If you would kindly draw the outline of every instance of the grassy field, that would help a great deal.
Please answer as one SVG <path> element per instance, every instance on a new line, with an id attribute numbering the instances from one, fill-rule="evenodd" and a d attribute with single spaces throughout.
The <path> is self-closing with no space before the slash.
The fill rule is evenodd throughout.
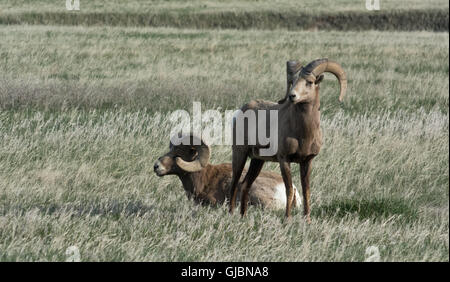
<path id="1" fill-rule="evenodd" d="M 268 0 L 230 0 L 226 1 L 220 0 L 195 0 L 191 1 L 175 0 L 155 0 L 151 1 L 137 0 L 124 1 L 118 0 L 102 0 L 90 1 L 80 0 L 80 13 L 93 12 L 98 12 L 103 13 L 112 12 L 131 13 L 135 12 L 150 13 L 170 12 L 174 13 L 178 12 L 182 13 L 223 12 L 227 12 L 231 11 L 238 12 L 244 11 L 248 12 L 257 11 L 278 11 L 282 12 L 307 10 L 309 12 L 337 12 L 366 11 L 365 0 L 324 0 L 320 1 L 308 0 L 297 1 L 293 0 L 276 0 L 272 1 Z M 51 0 L 37 0 L 33 1 L 25 0 L 3 0 L 0 6 L 1 12 L 6 13 L 16 13 L 36 11 L 37 12 L 53 12 L 66 10 L 65 1 Z M 380 9 L 393 10 L 407 10 L 448 9 L 449 5 L 448 1 L 442 0 L 382 0 L 380 3 Z"/>
<path id="2" fill-rule="evenodd" d="M 283 211 L 273 212 L 251 208 L 245 220 L 228 214 L 227 207 L 207 208 L 195 205 L 185 197 L 180 181 L 174 177 L 157 178 L 152 172 L 153 161 L 167 150 L 169 128 L 166 116 L 156 117 L 141 111 L 108 110 L 104 112 L 68 110 L 55 114 L 39 112 L 2 112 L 0 116 L 1 139 L 0 252 L 0 260 L 65 260 L 65 249 L 73 245 L 79 248 L 82 260 L 207 261 L 211 260 L 230 261 L 319 261 L 330 260 L 361 261 L 365 259 L 365 249 L 372 245 L 378 247 L 382 261 L 448 261 L 448 113 L 420 110 L 413 114 L 402 111 L 369 114 L 353 117 L 343 111 L 323 118 L 326 145 L 314 164 L 312 179 L 312 223 L 308 226 L 297 211 L 291 222 L 283 223 Z M 230 148 L 214 146 L 212 163 L 230 161 Z M 265 169 L 278 170 L 276 164 L 268 164 Z M 297 166 L 295 182 L 299 182 Z"/>
<path id="3" fill-rule="evenodd" d="M 69 246 L 77 246 L 82 261 L 365 261 L 367 247 L 378 247 L 381 261 L 449 261 L 449 58 L 448 1 L 382 0 L 376 19 L 367 18 L 363 0 L 280 1 L 82 1 L 80 12 L 66 12 L 64 1 L 48 0 L 3 0 L 0 4 L 0 261 L 65 261 Z M 285 61 L 298 58 L 304 63 L 325 56 L 341 63 L 349 79 L 348 92 L 342 104 L 337 102 L 339 85 L 329 73 L 321 85 L 321 105 L 324 146 L 312 166 L 312 223 L 308 225 L 297 210 L 290 222 L 283 221 L 284 211 L 269 211 L 251 207 L 246 218 L 228 214 L 226 205 L 213 208 L 197 206 L 185 196 L 181 182 L 174 176 L 159 178 L 153 173 L 153 162 L 168 150 L 171 125 L 169 118 L 171 112 L 180 109 L 191 111 L 194 100 L 201 102 L 202 109 L 234 110 L 249 100 L 257 98 L 276 101 L 285 94 Z M 311 18 L 321 15 L 330 20 L 318 30 L 296 30 L 306 25 L 295 20 L 299 15 Z M 366 24 L 361 29 L 369 29 L 381 19 L 389 31 L 354 31 L 350 19 L 361 15 Z M 231 146 L 213 146 L 211 163 L 231 162 Z M 341 15 L 342 26 L 332 27 L 346 31 L 321 30 L 332 22 L 334 15 Z M 417 19 L 412 32 L 399 31 L 410 25 L 403 16 Z M 441 17 L 427 27 L 422 22 L 438 13 Z M 294 164 L 294 184 L 300 187 L 299 168 Z M 266 163 L 264 169 L 279 172 L 278 164 Z M 230 21 L 231 17 L 242 19 L 248 16 L 248 21 Z M 236 29 L 220 29 L 234 22 Z"/>
<path id="4" fill-rule="evenodd" d="M 193 261 L 254 261 L 326 261 L 331 260 L 364 261 L 366 247 L 377 246 L 382 261 L 448 261 L 449 181 L 448 33 L 357 32 L 221 31 L 103 27 L 0 26 L 0 107 L 0 261 L 65 260 L 68 246 L 78 246 L 82 260 Z M 190 110 L 194 101 L 201 101 L 203 109 L 234 109 L 252 98 L 275 100 L 283 96 L 285 84 L 285 61 L 292 57 L 306 61 L 325 56 L 338 60 L 349 74 L 349 92 L 342 106 L 337 103 L 338 84 L 329 74 L 322 86 L 322 126 L 325 138 L 323 150 L 313 163 L 312 186 L 312 224 L 307 226 L 298 211 L 291 222 L 283 223 L 283 213 L 251 208 L 246 219 L 228 215 L 226 207 L 210 208 L 199 207 L 185 197 L 180 181 L 175 177 L 157 178 L 152 171 L 153 161 L 168 149 L 170 124 L 167 120 L 169 112 L 178 109 Z M 228 146 L 213 146 L 212 163 L 230 162 L 232 153 Z M 277 164 L 267 163 L 265 169 L 279 171 Z M 294 182 L 299 185 L 298 166 L 294 166 L 296 175 Z"/>
<path id="5" fill-rule="evenodd" d="M 337 101 L 338 84 L 332 76 L 327 76 L 322 92 L 323 110 L 324 115 L 342 109 L 347 113 L 363 114 L 371 112 L 406 110 L 411 112 L 423 108 L 428 111 L 435 108 L 447 112 L 449 83 L 448 79 L 449 33 L 410 32 L 324 32 L 254 31 L 250 32 L 230 30 L 217 31 L 140 28 L 82 27 L 10 26 L 0 29 L 0 71 L 0 107 L 4 109 L 19 108 L 58 109 L 62 107 L 93 108 L 100 109 L 118 106 L 131 109 L 145 109 L 151 112 L 166 112 L 175 108 L 192 109 L 192 101 L 201 101 L 204 108 L 236 109 L 244 102 L 257 97 L 272 100 L 282 97 L 285 90 L 285 62 L 289 59 L 299 59 L 306 63 L 316 58 L 327 57 L 337 60 L 344 66 L 349 78 L 349 94 L 344 104 L 339 105 Z"/>
<path id="6" fill-rule="evenodd" d="M 35 1 L 15 0 L 3 0 L 0 4 L 0 24 L 34 24 L 57 25 L 98 25 L 141 26 L 191 28 L 277 29 L 350 30 L 423 30 L 448 31 L 449 11 L 449 3 L 445 0 L 381 0 L 380 11 L 368 11 L 365 5 L 367 0 L 323 0 L 319 1 L 309 0 L 298 1 L 294 0 L 283 0 L 271 1 L 267 0 L 225 1 L 216 0 L 174 1 L 126 1 L 112 0 L 80 1 L 80 11 L 66 11 L 65 1 L 57 0 L 39 0 Z"/>

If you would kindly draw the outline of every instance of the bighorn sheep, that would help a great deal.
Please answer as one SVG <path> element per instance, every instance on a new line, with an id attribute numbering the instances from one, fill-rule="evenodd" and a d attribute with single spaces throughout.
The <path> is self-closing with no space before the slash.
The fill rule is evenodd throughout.
<path id="1" fill-rule="evenodd" d="M 192 134 L 182 136 L 182 143 L 179 145 L 174 145 L 170 142 L 170 151 L 159 158 L 154 165 L 154 171 L 158 176 L 171 175 L 177 175 L 180 179 L 187 194 L 188 198 L 193 198 L 196 203 L 209 204 L 213 205 L 220 204 L 229 199 L 229 191 L 232 173 L 231 163 L 226 163 L 215 165 L 209 164 L 210 152 L 210 147 L 202 140 Z M 266 171 L 261 173 L 254 183 L 250 192 L 250 204 L 258 205 L 263 207 L 275 209 L 280 209 L 286 207 L 286 195 L 282 177 L 278 174 Z M 294 187 L 296 198 L 294 205 L 300 206 L 301 199 L 296 188 Z M 197 138 L 198 143 L 194 143 L 194 138 Z M 201 144 L 199 145 L 182 145 L 184 144 Z"/>
<path id="2" fill-rule="evenodd" d="M 230 213 L 232 213 L 235 206 L 237 194 L 236 187 L 241 176 L 247 157 L 251 158 L 250 166 L 241 187 L 241 212 L 242 216 L 246 215 L 248 190 L 260 172 L 265 161 L 279 162 L 285 186 L 287 199 L 285 216 L 289 218 L 293 199 L 293 193 L 290 162 L 299 163 L 303 197 L 304 213 L 306 220 L 310 223 L 310 187 L 309 180 L 311 169 L 311 161 L 319 152 L 322 145 L 322 133 L 320 127 L 320 109 L 319 84 L 322 80 L 326 71 L 335 75 L 340 83 L 340 92 L 339 101 L 342 101 L 347 87 L 346 76 L 342 68 L 338 63 L 325 59 L 316 59 L 303 68 L 298 61 L 287 61 L 288 87 L 285 98 L 276 103 L 258 100 L 253 100 L 241 108 L 241 112 L 254 111 L 256 116 L 262 112 L 262 116 L 266 116 L 268 121 L 269 111 L 274 109 L 278 114 L 277 147 L 276 153 L 271 156 L 262 156 L 259 149 L 265 148 L 257 142 L 253 145 L 249 144 L 249 128 L 248 121 L 243 133 L 244 137 L 244 144 L 236 144 L 236 138 L 233 139 L 232 154 L 232 168 L 233 172 L 231 189 Z M 233 119 L 233 130 L 236 136 L 236 130 L 243 130 L 235 125 L 237 120 Z M 266 124 L 266 132 L 270 125 Z"/>

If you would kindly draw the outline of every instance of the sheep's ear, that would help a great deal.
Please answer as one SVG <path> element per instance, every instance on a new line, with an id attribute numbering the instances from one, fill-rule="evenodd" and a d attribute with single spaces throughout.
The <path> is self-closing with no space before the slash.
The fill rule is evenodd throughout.
<path id="1" fill-rule="evenodd" d="M 316 79 L 315 84 L 317 85 L 321 83 L 324 77 L 324 75 L 322 74 Z"/>

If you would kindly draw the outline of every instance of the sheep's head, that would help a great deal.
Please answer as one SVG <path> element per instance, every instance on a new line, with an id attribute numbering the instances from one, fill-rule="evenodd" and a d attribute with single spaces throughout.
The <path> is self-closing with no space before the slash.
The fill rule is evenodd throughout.
<path id="1" fill-rule="evenodd" d="M 209 162 L 210 154 L 210 148 L 204 141 L 191 134 L 180 137 L 182 143 L 178 145 L 174 145 L 172 141 L 170 143 L 169 152 L 159 158 L 154 165 L 154 172 L 159 176 L 174 174 L 178 175 L 202 170 Z M 201 144 L 199 145 L 193 145 L 195 144 Z"/>
<path id="2" fill-rule="evenodd" d="M 293 103 L 306 103 L 314 101 L 320 83 L 324 77 L 323 73 L 328 72 L 333 73 L 338 79 L 340 83 L 340 92 L 339 101 L 342 101 L 346 91 L 347 85 L 346 75 L 341 66 L 337 63 L 324 58 L 313 61 L 303 68 L 298 61 L 288 61 L 287 64 L 288 89 L 285 98 L 279 101 L 280 104 L 288 100 Z"/>

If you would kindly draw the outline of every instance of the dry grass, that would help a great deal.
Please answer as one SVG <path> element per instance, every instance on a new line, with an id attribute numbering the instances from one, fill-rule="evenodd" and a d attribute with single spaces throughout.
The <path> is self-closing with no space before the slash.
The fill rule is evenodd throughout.
<path id="1" fill-rule="evenodd" d="M 80 11 L 66 11 L 65 1 L 53 0 L 25 1 L 21 0 L 4 0 L 0 5 L 0 24 L 33 24 L 56 25 L 73 25 L 140 26 L 194 28 L 202 29 L 207 28 L 266 29 L 289 29 L 293 30 L 306 29 L 335 30 L 419 30 L 448 31 L 448 1 L 442 0 L 423 1 L 419 0 L 382 0 L 380 11 L 368 11 L 365 6 L 367 0 L 346 0 L 342 1 L 326 0 L 317 1 L 309 0 L 298 1 L 292 0 L 283 0 L 271 1 L 265 0 L 229 1 L 207 0 L 183 1 L 126 1 L 112 0 L 80 1 Z"/>
<path id="2" fill-rule="evenodd" d="M 448 113 L 419 111 L 414 114 L 401 112 L 366 115 L 355 118 L 341 111 L 322 120 L 326 138 L 324 149 L 314 163 L 312 179 L 312 224 L 308 226 L 297 212 L 291 222 L 283 223 L 283 211 L 273 212 L 250 208 L 247 219 L 229 215 L 225 206 L 214 209 L 196 206 L 184 196 L 180 181 L 174 177 L 157 178 L 152 172 L 153 161 L 167 150 L 169 125 L 166 115 L 156 116 L 140 111 L 130 113 L 119 110 L 80 112 L 75 110 L 55 114 L 2 112 L 0 116 L 1 141 L 0 156 L 0 246 L 1 260 L 65 260 L 65 248 L 75 244 L 80 250 L 82 260 L 140 260 L 160 261 L 187 260 L 328 261 L 363 261 L 366 247 L 378 246 L 382 261 L 448 261 L 448 160 Z M 215 146 L 213 152 L 212 163 L 230 161 L 229 147 Z M 266 169 L 278 171 L 276 164 L 267 164 Z M 295 168 L 296 182 L 300 179 Z"/>
<path id="3" fill-rule="evenodd" d="M 279 12 L 288 12 L 293 10 L 298 12 L 305 11 L 316 13 L 330 11 L 339 12 L 366 11 L 365 4 L 366 0 L 323 0 L 319 1 L 309 0 L 295 1 L 297 0 L 277 0 L 273 1 L 267 0 L 233 0 L 229 1 L 211 0 L 195 0 L 191 1 L 175 0 L 155 0 L 151 1 L 133 0 L 128 1 L 114 0 L 100 0 L 92 1 L 80 0 L 80 12 L 98 12 L 102 13 L 115 12 L 128 13 L 132 12 L 149 13 L 173 12 L 184 13 L 191 13 L 238 12 L 266 11 Z M 39 11 L 58 12 L 66 10 L 65 1 L 51 0 L 37 0 L 33 1 L 21 0 L 3 0 L 0 6 L 1 11 L 5 13 L 11 13 L 32 12 Z M 379 8 L 385 10 L 395 10 L 448 9 L 449 5 L 448 1 L 442 0 L 382 0 Z"/>
<path id="4" fill-rule="evenodd" d="M 58 261 L 66 259 L 65 249 L 73 245 L 79 248 L 82 260 L 95 261 L 364 261 L 366 247 L 377 246 L 383 261 L 449 261 L 449 196 L 448 33 L 357 32 L 209 31 L 142 28 L 17 26 L 0 26 L 0 240 L 0 261 Z M 307 225 L 297 211 L 291 222 L 283 222 L 283 211 L 273 212 L 251 208 L 245 220 L 228 214 L 225 206 L 216 208 L 199 207 L 185 197 L 180 181 L 174 177 L 157 178 L 152 171 L 153 161 L 168 149 L 170 125 L 167 121 L 169 112 L 178 109 L 190 109 L 193 101 L 201 101 L 203 109 L 233 109 L 253 98 L 276 100 L 283 96 L 285 84 L 284 64 L 287 59 L 298 58 L 306 61 L 326 56 L 341 62 L 349 76 L 349 94 L 342 105 L 337 104 L 338 85 L 330 75 L 322 85 L 322 125 L 325 137 L 323 150 L 313 163 L 312 186 L 312 225 Z M 232 152 L 228 146 L 214 146 L 212 163 L 230 162 Z M 279 171 L 275 163 L 266 163 L 265 169 Z M 294 168 L 295 182 L 299 186 L 298 166 Z"/>
<path id="5" fill-rule="evenodd" d="M 107 108 L 116 106 L 165 112 L 174 108 L 191 109 L 192 101 L 202 101 L 204 108 L 238 108 L 243 102 L 253 98 L 276 100 L 283 96 L 285 85 L 285 60 L 295 58 L 307 62 L 322 56 L 337 60 L 343 65 L 349 76 L 349 93 L 342 107 L 348 112 L 364 113 L 385 110 L 416 110 L 422 107 L 428 110 L 437 107 L 445 111 L 448 106 L 448 66 L 449 52 L 448 33 L 412 32 L 323 32 L 255 31 L 249 32 L 228 30 L 224 31 L 209 31 L 143 28 L 77 27 L 11 26 L 0 28 L 0 71 L 0 108 L 35 107 L 39 109 L 58 109 L 62 107 Z M 340 108 L 335 97 L 339 87 L 332 76 L 327 76 L 322 88 L 323 110 L 325 114 Z"/>

